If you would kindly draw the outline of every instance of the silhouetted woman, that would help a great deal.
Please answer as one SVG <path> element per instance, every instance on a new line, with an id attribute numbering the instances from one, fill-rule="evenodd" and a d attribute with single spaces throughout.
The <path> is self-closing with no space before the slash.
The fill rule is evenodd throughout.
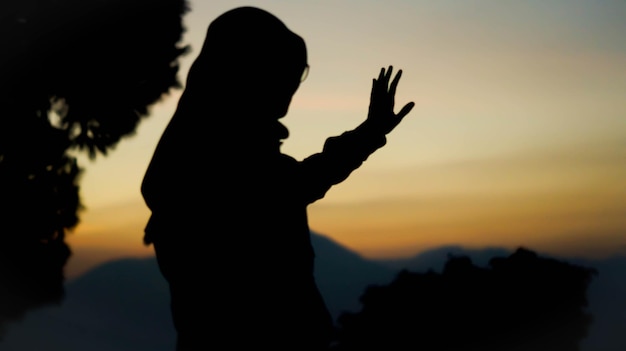
<path id="1" fill-rule="evenodd" d="M 308 68 L 305 42 L 267 11 L 244 6 L 227 12 L 210 23 L 202 50 L 190 69 L 186 87 L 175 113 L 159 142 L 142 184 L 142 193 L 152 214 L 145 231 L 145 243 L 153 243 L 161 271 L 169 283 L 173 318 L 178 335 L 177 350 L 239 349 L 322 350 L 329 346 L 333 323 L 315 283 L 313 272 L 314 253 L 311 244 L 306 210 L 307 205 L 323 197 L 331 186 L 342 181 L 373 152 L 385 144 L 386 136 L 414 106 L 408 103 L 396 116 L 393 111 L 393 100 L 400 73 L 389 83 L 392 69 L 382 70 L 373 85 L 369 117 L 361 126 L 338 137 L 328 139 L 322 152 L 299 161 L 280 152 L 281 141 L 288 137 L 288 130 L 278 120 L 286 115 L 291 99 Z"/>

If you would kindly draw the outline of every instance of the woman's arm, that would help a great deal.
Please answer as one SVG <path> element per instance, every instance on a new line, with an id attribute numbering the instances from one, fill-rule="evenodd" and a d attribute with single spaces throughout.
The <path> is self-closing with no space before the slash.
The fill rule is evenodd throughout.
<path id="1" fill-rule="evenodd" d="M 386 144 L 386 135 L 394 129 L 411 110 L 414 106 L 413 102 L 407 103 L 398 114 L 394 113 L 395 92 L 402 73 L 401 69 L 390 83 L 393 67 L 389 66 L 388 70 L 382 68 L 377 79 L 373 79 L 368 116 L 366 120 L 354 130 L 346 132 L 339 136 L 327 139 L 322 152 L 312 155 L 300 162 L 301 168 L 300 180 L 304 183 L 300 184 L 304 192 L 304 196 L 307 203 L 311 203 L 323 197 L 330 187 L 343 181 L 375 151 Z"/>

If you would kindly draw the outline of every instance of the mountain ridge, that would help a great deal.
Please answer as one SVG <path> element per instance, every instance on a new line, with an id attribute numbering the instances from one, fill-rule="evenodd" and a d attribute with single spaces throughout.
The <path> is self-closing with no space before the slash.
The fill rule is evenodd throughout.
<path id="1" fill-rule="evenodd" d="M 67 294 L 62 306 L 53 306 L 31 311 L 21 321 L 8 326 L 4 340 L 0 342 L 0 348 L 5 351 L 43 350 L 52 351 L 81 351 L 86 349 L 98 351 L 170 351 L 174 349 L 175 334 L 169 313 L 168 287 L 159 270 L 154 257 L 120 259 L 105 263 L 68 282 L 66 286 Z M 312 243 L 316 252 L 315 270 L 319 288 L 335 320 L 343 311 L 355 311 L 360 309 L 359 298 L 367 286 L 387 284 L 399 273 L 400 267 L 415 271 L 439 270 L 449 254 L 468 256 L 478 265 L 490 254 L 504 255 L 511 250 L 492 248 L 479 250 L 465 249 L 459 246 L 447 246 L 425 252 L 408 259 L 388 261 L 366 259 L 328 237 L 317 233 L 312 233 Z M 589 292 L 590 308 L 595 316 L 588 338 L 582 342 L 581 351 L 601 350 L 614 351 L 626 349 L 626 337 L 622 334 L 626 327 L 626 299 L 626 257 L 617 257 L 598 261 L 574 259 L 566 261 L 596 268 L 600 273 L 596 281 L 592 282 Z"/>

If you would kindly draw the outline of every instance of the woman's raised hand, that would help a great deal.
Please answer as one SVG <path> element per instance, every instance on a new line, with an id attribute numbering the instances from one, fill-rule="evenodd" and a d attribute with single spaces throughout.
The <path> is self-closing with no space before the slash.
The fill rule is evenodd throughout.
<path id="1" fill-rule="evenodd" d="M 392 65 L 386 70 L 382 67 L 378 78 L 373 80 L 368 117 L 365 123 L 371 127 L 386 134 L 393 130 L 407 114 L 411 111 L 415 104 L 414 102 L 407 103 L 398 113 L 394 113 L 395 95 L 397 86 L 403 70 L 399 70 L 393 80 L 389 83 L 393 70 Z"/>

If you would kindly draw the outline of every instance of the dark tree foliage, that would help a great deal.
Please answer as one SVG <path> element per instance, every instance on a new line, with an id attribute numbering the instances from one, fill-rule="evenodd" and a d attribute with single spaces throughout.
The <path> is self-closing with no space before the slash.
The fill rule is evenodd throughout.
<path id="1" fill-rule="evenodd" d="M 189 8 L 185 0 L 1 0 L 0 8 L 0 328 L 4 319 L 15 319 L 28 307 L 60 300 L 63 294 L 63 268 L 71 252 L 64 241 L 65 233 L 78 223 L 81 204 L 79 193 L 79 177 L 81 170 L 71 152 L 85 150 L 91 158 L 108 152 L 124 137 L 132 134 L 142 119 L 148 116 L 150 106 L 161 99 L 169 90 L 180 86 L 177 76 L 179 59 L 188 48 L 179 45 L 183 33 L 182 18 Z"/>
<path id="2" fill-rule="evenodd" d="M 387 286 L 370 286 L 361 297 L 362 309 L 359 313 L 344 313 L 339 319 L 337 350 L 479 350 L 483 351 L 528 350 L 539 351 L 546 350 L 577 351 L 579 342 L 585 337 L 592 318 L 585 308 L 587 304 L 586 291 L 596 271 L 590 268 L 578 266 L 553 259 L 540 257 L 534 252 L 520 248 L 510 256 L 492 258 L 488 268 L 476 267 L 468 257 L 450 257 L 441 274 L 430 271 L 423 273 L 403 271 Z"/>

